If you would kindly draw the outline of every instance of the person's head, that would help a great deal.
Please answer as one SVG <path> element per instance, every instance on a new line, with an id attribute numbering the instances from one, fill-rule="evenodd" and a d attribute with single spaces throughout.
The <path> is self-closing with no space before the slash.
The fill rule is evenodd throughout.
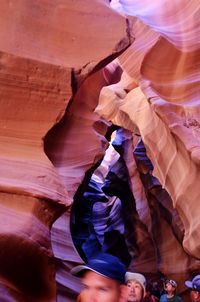
<path id="1" fill-rule="evenodd" d="M 175 294 L 177 288 L 177 284 L 174 280 L 170 279 L 168 280 L 166 280 L 165 283 L 165 289 L 168 294 Z"/>
<path id="2" fill-rule="evenodd" d="M 195 276 L 191 281 L 185 281 L 185 285 L 190 289 L 190 295 L 193 302 L 200 301 L 200 275 Z"/>
<path id="3" fill-rule="evenodd" d="M 142 301 L 143 298 L 145 293 L 146 281 L 145 277 L 142 274 L 138 273 L 127 272 L 126 275 L 125 280 L 127 285 L 128 291 L 128 302 L 138 302 Z"/>
<path id="4" fill-rule="evenodd" d="M 119 302 L 123 292 L 123 286 L 122 286 L 125 282 L 125 276 L 126 270 L 124 264 L 116 257 L 106 253 L 98 253 L 94 258 L 90 258 L 85 265 L 79 265 L 75 267 L 70 271 L 75 276 L 83 278 L 82 279 L 83 288 L 81 292 L 83 297 L 82 302 Z"/>

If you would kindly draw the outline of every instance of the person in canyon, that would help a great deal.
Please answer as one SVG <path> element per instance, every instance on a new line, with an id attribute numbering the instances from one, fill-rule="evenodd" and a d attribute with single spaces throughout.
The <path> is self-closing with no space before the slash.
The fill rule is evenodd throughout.
<path id="1" fill-rule="evenodd" d="M 123 263 L 116 257 L 110 254 L 104 253 L 99 253 L 94 257 L 89 259 L 85 264 L 76 266 L 71 271 L 72 274 L 78 277 L 82 277 L 82 282 L 83 288 L 81 291 L 80 296 L 81 302 L 127 302 L 127 288 L 125 284 L 125 277 L 126 269 Z"/>
<path id="2" fill-rule="evenodd" d="M 142 274 L 138 273 L 131 272 L 127 272 L 125 278 L 128 290 L 128 295 L 127 302 L 142 302 L 145 295 L 146 289 L 146 280 L 144 276 Z"/>
<path id="3" fill-rule="evenodd" d="M 157 302 L 159 299 L 155 296 L 153 295 L 152 290 L 153 292 L 153 287 L 151 283 L 147 283 L 146 288 L 145 294 L 143 300 L 143 302 Z"/>
<path id="4" fill-rule="evenodd" d="M 191 301 L 194 302 L 200 302 L 200 275 L 196 275 L 191 281 L 187 280 L 186 282 L 185 280 L 185 285 L 190 289 L 190 293 Z"/>
<path id="5" fill-rule="evenodd" d="M 166 280 L 165 283 L 165 288 L 164 288 L 166 292 L 165 294 L 161 295 L 160 300 L 158 301 L 163 302 L 183 302 L 182 298 L 176 294 L 177 285 L 176 281 L 172 280 Z"/>

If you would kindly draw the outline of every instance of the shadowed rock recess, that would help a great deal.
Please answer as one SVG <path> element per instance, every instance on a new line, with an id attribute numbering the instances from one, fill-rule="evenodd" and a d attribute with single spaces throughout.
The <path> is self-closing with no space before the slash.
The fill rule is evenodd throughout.
<path id="1" fill-rule="evenodd" d="M 81 287 L 80 281 L 70 274 L 70 269 L 78 263 L 82 263 L 100 250 L 118 256 L 130 271 L 142 272 L 150 282 L 162 278 L 174 278 L 178 284 L 178 293 L 188 302 L 189 297 L 184 281 L 200 272 L 200 80 L 200 10 L 198 1 L 188 0 L 111 0 L 48 0 L 27 1 L 23 0 L 2 0 L 0 15 L 0 160 L 1 167 L 0 182 L 0 302 L 74 302 Z"/>

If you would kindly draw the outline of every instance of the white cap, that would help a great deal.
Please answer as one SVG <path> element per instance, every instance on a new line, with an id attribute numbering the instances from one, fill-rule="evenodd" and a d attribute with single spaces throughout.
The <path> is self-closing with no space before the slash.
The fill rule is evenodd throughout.
<path id="1" fill-rule="evenodd" d="M 128 281 L 132 280 L 136 281 L 141 284 L 141 285 L 144 290 L 145 293 L 146 287 L 146 280 L 144 276 L 142 274 L 138 273 L 126 272 L 125 279 L 126 284 Z"/>

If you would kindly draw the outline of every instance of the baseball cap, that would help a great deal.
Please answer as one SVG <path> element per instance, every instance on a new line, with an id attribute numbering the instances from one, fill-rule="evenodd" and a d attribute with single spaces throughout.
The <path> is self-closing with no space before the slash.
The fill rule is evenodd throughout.
<path id="1" fill-rule="evenodd" d="M 192 280 L 193 281 L 185 281 L 185 284 L 187 287 L 199 292 L 200 292 L 200 275 L 195 276 Z"/>
<path id="2" fill-rule="evenodd" d="M 176 281 L 175 281 L 171 279 L 168 280 L 167 281 L 166 279 L 165 284 L 169 283 L 175 288 L 177 288 L 177 284 Z"/>
<path id="3" fill-rule="evenodd" d="M 72 274 L 78 277 L 82 277 L 87 270 L 92 271 L 97 273 L 103 276 L 120 282 L 121 283 L 125 283 L 125 275 L 126 271 L 125 266 L 118 258 L 110 254 L 106 253 L 99 253 L 94 257 L 90 258 L 87 263 L 83 265 L 79 265 L 73 268 L 71 271 Z"/>
<path id="4" fill-rule="evenodd" d="M 136 282 L 140 283 L 144 290 L 145 292 L 146 286 L 146 281 L 145 277 L 141 274 L 140 273 L 126 272 L 125 279 L 126 284 L 128 281 L 133 280 L 138 281 Z"/>

